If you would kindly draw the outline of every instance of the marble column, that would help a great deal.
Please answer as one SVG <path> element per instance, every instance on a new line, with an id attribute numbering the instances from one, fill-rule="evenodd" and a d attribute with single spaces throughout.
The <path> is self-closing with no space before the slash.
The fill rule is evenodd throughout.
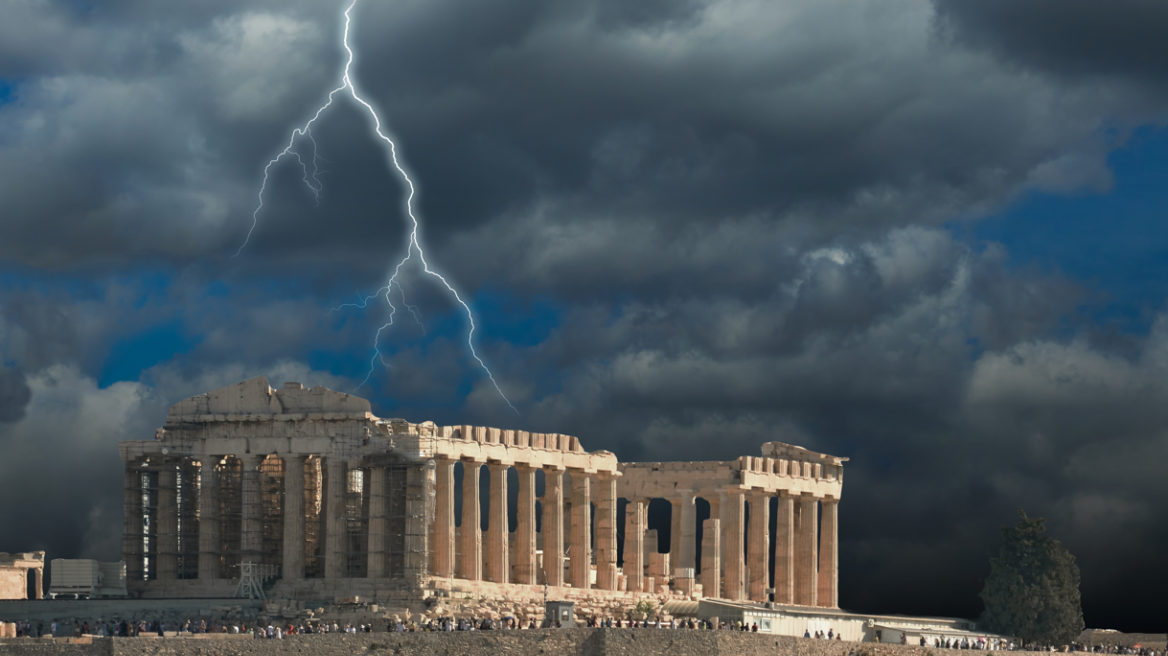
<path id="1" fill-rule="evenodd" d="M 434 577 L 451 578 L 455 576 L 454 568 L 456 557 L 455 541 L 454 472 L 455 460 L 447 458 L 436 458 L 436 466 L 435 497 L 436 501 L 435 522 L 435 538 Z"/>
<path id="2" fill-rule="evenodd" d="M 286 580 L 303 579 L 305 564 L 305 518 L 304 514 L 305 482 L 304 472 L 306 456 L 296 455 L 286 455 L 282 457 L 284 469 L 283 530 L 283 555 L 281 573 L 281 578 Z"/>
<path id="3" fill-rule="evenodd" d="M 818 585 L 818 597 L 817 602 L 818 606 L 834 608 L 838 607 L 838 556 L 837 547 L 838 517 L 838 500 L 832 499 L 825 499 L 822 503 L 822 515 L 820 531 Z"/>
<path id="4" fill-rule="evenodd" d="M 482 542 L 480 496 L 481 461 L 463 459 L 463 464 L 461 529 L 459 534 L 461 540 L 458 566 L 459 578 L 475 581 L 482 580 Z"/>
<path id="5" fill-rule="evenodd" d="M 817 581 L 816 558 L 818 511 L 818 500 L 813 497 L 803 496 L 798 501 L 798 515 L 796 520 L 794 577 L 795 587 L 795 604 L 809 606 L 817 606 Z"/>
<path id="6" fill-rule="evenodd" d="M 616 573 L 617 553 L 616 512 L 617 514 L 616 476 L 610 473 L 600 473 L 595 482 L 597 490 L 595 525 L 595 539 L 597 574 L 597 588 L 604 590 L 616 590 L 617 584 Z"/>
<path id="7" fill-rule="evenodd" d="M 219 513 L 217 492 L 218 480 L 215 469 L 220 460 L 220 456 L 207 455 L 202 457 L 199 478 L 199 555 L 198 576 L 200 580 L 211 580 L 219 578 L 221 562 Z"/>
<path id="8" fill-rule="evenodd" d="M 711 597 L 716 597 L 720 594 L 721 586 L 721 556 L 719 548 L 721 531 L 719 518 L 714 518 L 703 521 L 703 545 L 701 561 L 702 566 L 700 576 L 704 594 Z"/>
<path id="9" fill-rule="evenodd" d="M 507 483 L 507 475 L 508 465 L 492 461 L 489 465 L 490 479 L 490 497 L 487 539 L 487 550 L 488 556 L 486 578 L 490 581 L 504 584 L 509 583 L 508 542 L 508 528 L 507 505 L 508 496 Z"/>
<path id="10" fill-rule="evenodd" d="M 723 593 L 724 598 L 738 602 L 744 598 L 744 545 L 745 499 L 743 491 L 739 489 L 729 489 L 722 503 L 722 517 L 723 543 L 726 551 L 722 554 L 724 562 Z"/>
<path id="11" fill-rule="evenodd" d="M 263 456 L 255 454 L 244 454 L 238 456 L 241 462 L 242 517 L 241 522 L 241 562 L 253 562 L 258 563 L 262 561 L 262 514 L 259 471 Z"/>
<path id="12" fill-rule="evenodd" d="M 542 533 L 544 539 L 543 552 L 543 562 L 546 582 L 550 586 L 563 586 L 564 580 L 563 564 L 564 566 L 563 540 L 564 524 L 563 473 L 564 469 L 559 467 L 544 467 L 545 477 L 545 492 L 541 504 L 543 512 Z"/>
<path id="13" fill-rule="evenodd" d="M 346 493 L 347 489 L 347 465 L 339 456 L 326 456 L 326 470 L 327 482 L 325 498 L 326 522 L 325 578 L 341 578 L 347 576 L 346 547 L 347 517 Z"/>
<path id="14" fill-rule="evenodd" d="M 768 587 L 770 570 L 769 557 L 769 506 L 770 496 L 769 492 L 755 491 L 750 496 L 749 545 L 749 600 L 764 602 L 769 600 L 766 590 Z"/>
<path id="15" fill-rule="evenodd" d="M 591 588 L 591 502 L 590 477 L 582 470 L 572 470 L 572 492 L 570 582 L 574 589 L 585 590 Z"/>
<path id="16" fill-rule="evenodd" d="M 680 530 L 681 538 L 678 551 L 676 556 L 671 556 L 671 567 L 675 569 L 680 568 L 696 568 L 696 498 L 693 491 L 683 491 L 681 499 L 680 508 Z"/>
<path id="17" fill-rule="evenodd" d="M 718 549 L 718 587 L 714 589 L 705 588 L 704 594 L 709 597 L 717 598 L 722 596 L 722 583 L 724 579 L 725 557 L 724 533 L 721 508 L 724 495 L 711 493 L 707 493 L 704 497 L 710 505 L 710 518 L 718 520 L 718 530 L 715 537 Z"/>
<path id="18" fill-rule="evenodd" d="M 178 520 L 176 463 L 167 459 L 158 473 L 156 532 L 157 546 L 156 555 L 158 559 L 157 576 L 159 580 L 177 580 L 178 560 Z"/>
<path id="19" fill-rule="evenodd" d="M 641 592 L 644 586 L 644 554 L 645 516 L 647 501 L 640 499 L 629 499 L 626 508 L 624 552 L 624 563 L 623 572 L 626 576 L 627 584 L 626 589 L 630 592 Z"/>
<path id="20" fill-rule="evenodd" d="M 367 479 L 369 504 L 368 508 L 367 577 L 371 579 L 384 578 L 386 574 L 386 542 L 388 529 L 386 488 L 385 481 L 386 471 L 384 467 L 372 467 L 367 470 Z"/>
<path id="21" fill-rule="evenodd" d="M 43 599 L 43 567 L 39 567 L 34 569 L 35 579 L 34 599 L 38 600 Z"/>
<path id="22" fill-rule="evenodd" d="M 125 468 L 124 501 L 123 556 L 127 565 L 127 580 L 135 581 L 144 579 L 142 505 L 141 472 L 138 462 L 127 462 Z"/>
<path id="23" fill-rule="evenodd" d="M 784 492 L 778 498 L 778 512 L 776 522 L 776 537 L 774 574 L 775 602 L 782 604 L 794 604 L 794 580 L 795 500 L 789 494 Z"/>
<path id="24" fill-rule="evenodd" d="M 672 577 L 674 568 L 684 567 L 681 563 L 682 526 L 682 508 L 683 502 L 681 498 L 670 498 L 671 514 L 669 553 L 670 568 L 666 574 Z"/>
<path id="25" fill-rule="evenodd" d="M 518 497 L 516 541 L 515 548 L 515 576 L 517 584 L 534 585 L 538 583 L 536 524 L 536 468 L 526 465 L 517 465 L 518 479 Z"/>

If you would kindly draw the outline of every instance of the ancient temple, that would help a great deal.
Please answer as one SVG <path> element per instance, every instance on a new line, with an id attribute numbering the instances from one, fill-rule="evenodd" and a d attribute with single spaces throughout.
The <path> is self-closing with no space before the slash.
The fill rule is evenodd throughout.
<path id="1" fill-rule="evenodd" d="M 121 442 L 118 449 L 125 464 L 124 555 L 130 594 L 143 597 L 221 597 L 234 595 L 242 570 L 260 571 L 269 595 L 311 600 L 363 595 L 366 599 L 467 595 L 517 598 L 542 596 L 545 584 L 561 598 L 715 598 L 837 608 L 837 530 L 843 459 L 772 441 L 759 454 L 724 461 L 619 463 L 611 451 L 587 452 L 573 436 L 469 426 L 441 426 L 375 417 L 367 400 L 319 387 L 307 389 L 294 382 L 274 391 L 261 376 L 175 403 L 153 440 Z M 649 502 L 656 498 L 671 503 L 670 544 L 660 546 L 647 524 Z"/>

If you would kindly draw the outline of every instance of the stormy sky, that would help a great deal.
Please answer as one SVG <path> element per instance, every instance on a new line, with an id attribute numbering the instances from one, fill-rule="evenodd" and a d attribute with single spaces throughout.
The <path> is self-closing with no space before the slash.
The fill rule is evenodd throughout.
<path id="1" fill-rule="evenodd" d="M 1017 522 L 1017 507 L 1042 518 L 1078 559 L 1088 627 L 1162 631 L 1168 452 L 1168 67 L 1168 5 L 1152 0 L 639 0 L 362 1 L 353 12 L 354 83 L 380 112 L 412 179 L 426 260 L 458 289 L 475 312 L 475 345 L 518 413 L 512 412 L 466 349 L 467 318 L 442 287 L 411 262 L 391 298 L 414 305 L 420 324 L 400 304 L 374 355 L 374 333 L 391 318 L 385 301 L 355 307 L 386 282 L 408 242 L 403 189 L 361 108 L 340 97 L 313 128 L 322 191 L 315 199 L 295 158 L 275 165 L 247 248 L 263 169 L 339 83 L 342 4 L 304 0 L 213 0 L 181 4 L 131 0 L 9 0 L 0 14 L 0 552 L 46 549 L 52 557 L 120 558 L 122 479 L 116 441 L 151 438 L 170 403 L 254 375 L 350 391 L 369 398 L 380 416 L 568 433 L 626 460 L 731 459 L 774 439 L 849 458 L 841 514 L 840 605 L 857 611 L 974 616 L 1000 525 Z M 293 147 L 311 167 L 313 143 L 301 138 Z"/>

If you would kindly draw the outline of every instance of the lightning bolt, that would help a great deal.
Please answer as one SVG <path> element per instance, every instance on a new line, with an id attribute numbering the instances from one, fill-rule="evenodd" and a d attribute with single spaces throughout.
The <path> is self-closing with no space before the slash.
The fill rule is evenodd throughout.
<path id="1" fill-rule="evenodd" d="M 379 347 L 382 334 L 392 326 L 397 308 L 389 295 L 396 284 L 401 293 L 403 305 L 421 326 L 421 321 L 416 309 L 405 301 L 405 295 L 398 277 L 403 266 L 417 255 L 424 273 L 437 279 L 449 292 L 465 312 L 469 323 L 467 342 L 471 354 L 486 374 L 499 395 L 514 412 L 519 413 L 501 389 L 490 369 L 476 351 L 473 338 L 476 328 L 472 310 L 446 278 L 430 268 L 419 240 L 420 223 L 413 210 L 412 203 L 415 193 L 414 183 L 399 162 L 395 143 L 382 131 L 382 121 L 373 106 L 359 95 L 349 74 L 355 55 L 349 43 L 351 13 L 359 0 L 353 0 L 344 13 L 344 28 L 342 44 L 347 54 L 340 86 L 330 91 L 325 102 L 303 126 L 293 130 L 285 148 L 267 163 L 258 195 L 258 203 L 253 215 L 253 222 L 244 241 L 234 256 L 238 256 L 247 245 L 258 223 L 259 214 L 264 206 L 264 198 L 271 168 L 286 156 L 295 157 L 301 166 L 304 184 L 309 188 L 318 204 L 323 187 L 318 177 L 319 171 L 316 143 L 311 132 L 312 126 L 332 104 L 337 95 L 347 91 L 352 99 L 367 110 L 372 119 L 376 136 L 388 146 L 388 154 L 393 165 L 407 186 L 409 191 L 405 205 L 411 228 L 405 255 L 397 264 L 387 283 L 372 295 L 365 297 L 358 303 L 343 304 L 329 312 L 346 307 L 366 308 L 372 299 L 382 295 L 390 309 L 389 320 L 376 331 L 373 344 L 374 354 L 370 361 L 370 370 L 358 388 L 367 383 L 379 361 L 386 366 Z M 306 138 L 312 145 L 312 171 L 296 149 L 297 142 Z"/>

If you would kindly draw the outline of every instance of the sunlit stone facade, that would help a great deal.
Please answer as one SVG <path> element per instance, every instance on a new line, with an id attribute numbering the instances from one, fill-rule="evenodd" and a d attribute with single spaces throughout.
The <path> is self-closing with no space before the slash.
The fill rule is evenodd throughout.
<path id="1" fill-rule="evenodd" d="M 146 597 L 220 597 L 234 594 L 241 562 L 267 564 L 269 595 L 312 600 L 359 596 L 370 599 L 468 595 L 521 597 L 543 594 L 544 583 L 563 597 L 716 597 L 836 608 L 838 507 L 844 459 L 776 442 L 763 445 L 762 454 L 725 461 L 621 463 L 608 451 L 586 452 L 575 436 L 468 426 L 443 426 L 374 417 L 366 400 L 320 387 L 307 389 L 295 382 L 273 391 L 262 376 L 178 402 L 153 440 L 121 442 L 118 448 L 125 465 L 124 553 L 131 594 Z M 660 549 L 646 523 L 651 499 L 663 499 L 672 505 L 671 544 Z M 699 499 L 708 504 L 710 517 L 699 524 Z"/>

